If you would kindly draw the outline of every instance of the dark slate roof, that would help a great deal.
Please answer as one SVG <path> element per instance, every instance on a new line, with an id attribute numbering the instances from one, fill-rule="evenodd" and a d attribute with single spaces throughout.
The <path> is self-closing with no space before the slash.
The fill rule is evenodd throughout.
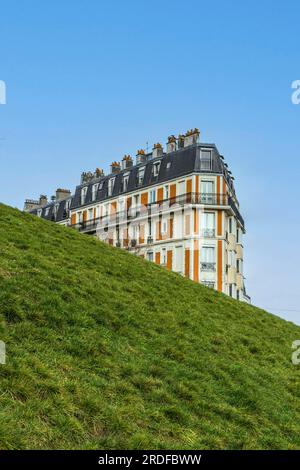
<path id="1" fill-rule="evenodd" d="M 57 201 L 50 202 L 41 208 L 33 209 L 33 210 L 29 212 L 34 215 L 38 215 L 38 211 L 42 210 L 41 217 L 52 221 L 59 222 L 64 220 L 68 218 L 69 214 L 70 205 L 71 205 L 72 196 L 65 199 Z M 55 206 L 58 205 L 58 209 L 55 217 Z"/>
<path id="2" fill-rule="evenodd" d="M 177 150 L 171 153 L 165 154 L 155 159 L 151 158 L 152 154 L 147 155 L 148 159 L 147 163 L 142 163 L 133 166 L 129 169 L 122 170 L 118 173 L 105 176 L 77 186 L 75 193 L 72 199 L 71 210 L 81 206 L 81 192 L 82 188 L 87 187 L 87 193 L 84 206 L 95 202 L 99 202 L 108 199 L 114 198 L 120 195 L 145 188 L 155 184 L 163 183 L 176 178 L 187 175 L 194 172 L 224 174 L 224 175 L 234 194 L 233 183 L 226 167 L 215 145 L 213 144 L 195 144 L 188 147 Z M 201 149 L 212 149 L 212 169 L 208 171 L 201 170 L 200 165 L 200 153 Z M 123 193 L 121 191 L 122 178 L 125 173 L 129 173 L 129 179 L 127 191 Z M 138 169 L 145 167 L 144 180 L 142 185 L 137 185 Z M 92 186 L 97 183 L 101 183 L 102 187 L 98 191 L 96 199 L 92 201 Z M 154 163 L 161 161 L 159 175 L 154 178 L 152 170 Z M 113 176 L 115 179 L 112 196 L 108 197 L 108 182 Z M 172 164 L 168 169 L 168 163 Z"/>
<path id="3" fill-rule="evenodd" d="M 152 185 L 166 182 L 173 179 L 182 177 L 195 172 L 211 174 L 223 174 L 234 195 L 235 194 L 233 182 L 229 173 L 226 165 L 214 144 L 197 144 L 192 145 L 161 156 L 153 159 L 151 153 L 146 155 L 147 161 L 133 166 L 128 169 L 122 170 L 118 173 L 100 177 L 77 186 L 74 195 L 64 200 L 57 202 L 51 202 L 42 208 L 42 217 L 51 220 L 61 221 L 68 217 L 68 212 L 66 208 L 67 201 L 70 201 L 70 210 L 93 203 L 111 199 L 123 194 L 129 193 L 135 190 L 146 188 Z M 201 149 L 212 149 L 212 169 L 206 171 L 201 169 L 200 161 Z M 122 177 L 125 173 L 129 173 L 129 180 L 126 192 L 121 192 Z M 144 181 L 142 185 L 137 184 L 138 169 L 145 167 Z M 113 176 L 115 180 L 112 195 L 108 198 L 108 182 Z M 158 177 L 154 177 L 152 170 L 154 163 L 161 161 Z M 92 188 L 95 183 L 100 183 L 96 198 L 92 201 Z M 81 189 L 87 186 L 87 193 L 84 205 L 81 205 Z M 59 206 L 56 219 L 54 213 L 54 208 L 55 204 L 59 204 Z M 30 213 L 37 214 L 38 209 L 35 209 Z M 46 215 L 47 208 L 49 208 L 48 215 Z M 168 169 L 168 162 L 170 165 Z"/>

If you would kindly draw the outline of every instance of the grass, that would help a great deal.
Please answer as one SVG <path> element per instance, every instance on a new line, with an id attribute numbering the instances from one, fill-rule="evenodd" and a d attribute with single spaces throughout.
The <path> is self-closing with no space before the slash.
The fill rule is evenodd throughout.
<path id="1" fill-rule="evenodd" d="M 0 365 L 0 449 L 145 449 L 300 449 L 300 368 L 291 364 L 291 342 L 300 338 L 300 328 L 266 312 L 236 301 L 137 257 L 103 244 L 92 238 L 0 205 L 0 338 L 7 343 L 7 365 Z"/>

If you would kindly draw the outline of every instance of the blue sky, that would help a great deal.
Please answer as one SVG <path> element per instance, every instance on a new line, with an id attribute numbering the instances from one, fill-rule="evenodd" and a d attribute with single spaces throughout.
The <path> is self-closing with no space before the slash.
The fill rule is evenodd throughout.
<path id="1" fill-rule="evenodd" d="M 102 167 L 107 170 L 110 162 L 149 144 L 159 141 L 165 143 L 168 134 L 182 132 L 192 127 L 200 127 L 202 141 L 215 143 L 226 159 L 236 179 L 236 187 L 247 228 L 245 243 L 245 272 L 248 291 L 254 303 L 300 324 L 299 253 L 299 190 L 300 164 L 299 147 L 300 107 L 291 103 L 291 82 L 300 78 L 299 55 L 299 3 L 263 1 L 130 1 L 63 0 L 59 1 L 11 0 L 0 5 L 0 78 L 7 84 L 7 104 L 0 107 L 0 201 L 21 208 L 26 197 L 38 197 L 40 193 L 53 194 L 56 187 L 75 188 L 82 171 Z"/>

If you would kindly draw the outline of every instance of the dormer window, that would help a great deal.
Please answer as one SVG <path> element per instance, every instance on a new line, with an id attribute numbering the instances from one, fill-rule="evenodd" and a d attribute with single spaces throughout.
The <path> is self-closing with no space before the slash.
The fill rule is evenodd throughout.
<path id="1" fill-rule="evenodd" d="M 143 184 L 145 172 L 145 167 L 143 167 L 138 170 L 138 186 L 141 186 Z"/>
<path id="2" fill-rule="evenodd" d="M 92 187 L 92 200 L 95 201 L 97 196 L 97 193 L 99 185 L 98 182 L 96 185 L 95 183 Z"/>
<path id="3" fill-rule="evenodd" d="M 161 162 L 160 161 L 155 163 L 154 162 L 152 170 L 154 178 L 155 176 L 156 178 L 159 174 L 160 166 Z"/>
<path id="4" fill-rule="evenodd" d="M 123 176 L 122 183 L 121 191 L 123 192 L 127 191 L 128 187 L 129 179 L 129 173 L 125 173 Z"/>
<path id="5" fill-rule="evenodd" d="M 54 207 L 54 213 L 55 219 L 57 217 L 59 206 L 59 204 L 55 204 Z"/>
<path id="6" fill-rule="evenodd" d="M 49 214 L 49 212 L 50 208 L 48 206 L 45 210 L 45 216 L 46 218 Z"/>
<path id="7" fill-rule="evenodd" d="M 115 178 L 110 178 L 108 184 L 108 196 L 111 196 L 112 195 L 114 186 Z"/>
<path id="8" fill-rule="evenodd" d="M 83 187 L 81 190 L 81 205 L 85 204 L 86 200 L 87 190 L 88 188 L 87 187 Z"/>
<path id="9" fill-rule="evenodd" d="M 201 158 L 200 162 L 201 170 L 208 171 L 212 169 L 212 154 L 211 150 L 201 150 Z"/>
<path id="10" fill-rule="evenodd" d="M 41 217 L 42 213 L 42 209 L 38 209 L 37 212 L 38 217 Z"/>

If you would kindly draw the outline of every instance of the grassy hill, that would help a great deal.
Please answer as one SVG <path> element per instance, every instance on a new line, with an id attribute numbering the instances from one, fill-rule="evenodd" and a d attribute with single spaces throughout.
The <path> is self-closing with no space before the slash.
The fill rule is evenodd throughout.
<path id="1" fill-rule="evenodd" d="M 291 364 L 291 342 L 300 338 L 300 328 L 261 310 L 235 301 L 118 249 L 114 249 L 91 238 L 0 205 L 0 338 L 7 343 L 7 365 L 0 365 L 0 449 L 48 448 L 124 448 L 249 449 L 300 448 L 300 368 Z"/>

